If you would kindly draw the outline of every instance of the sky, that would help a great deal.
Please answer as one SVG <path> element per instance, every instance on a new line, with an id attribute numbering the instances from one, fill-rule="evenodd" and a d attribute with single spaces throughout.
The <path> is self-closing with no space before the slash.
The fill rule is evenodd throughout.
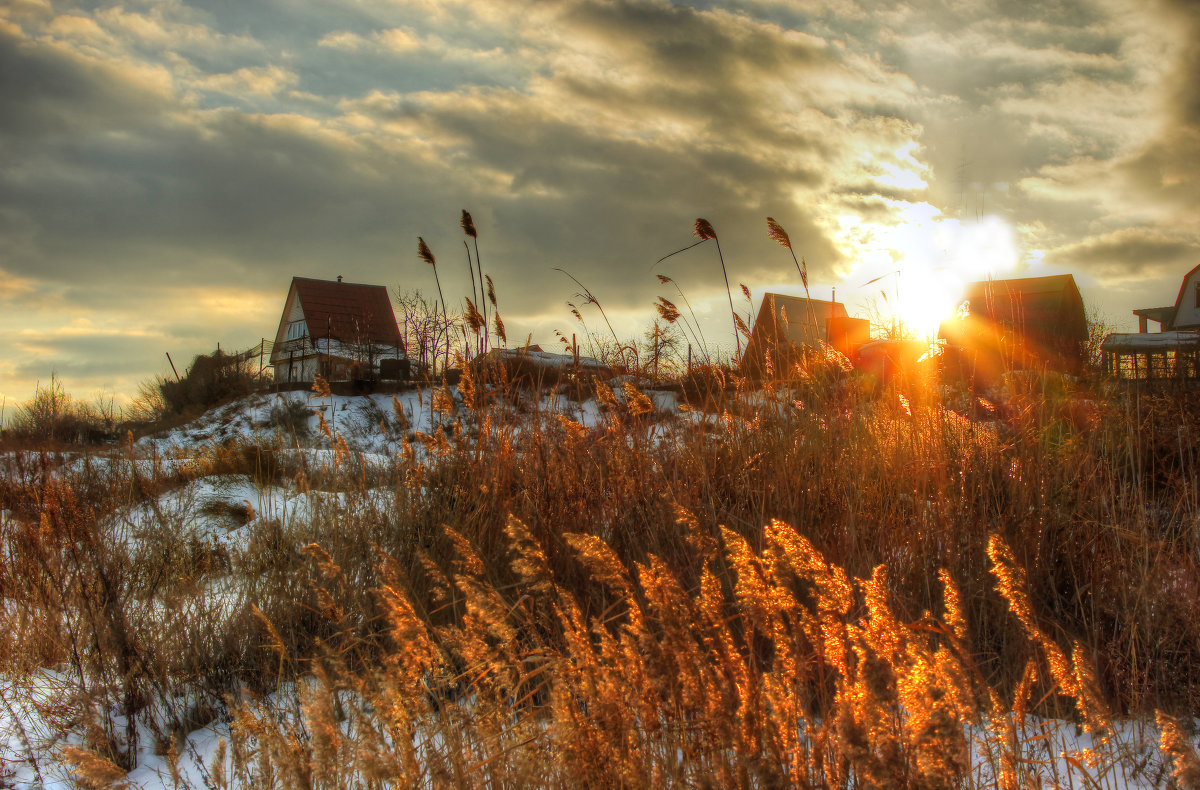
<path id="1" fill-rule="evenodd" d="M 733 346 L 724 281 L 711 241 L 656 265 L 657 259 L 692 242 L 693 220 L 706 217 L 716 230 L 741 314 L 754 309 L 737 290 L 800 292 L 792 256 L 767 236 L 766 216 L 777 219 L 806 263 L 813 296 L 842 300 L 853 315 L 901 318 L 926 329 L 953 308 L 962 283 L 983 278 L 1073 273 L 1092 311 L 1117 330 L 1135 330 L 1132 308 L 1173 304 L 1182 278 L 1200 259 L 1200 5 L 1182 0 L 824 0 L 741 0 L 683 3 L 660 0 L 188 0 L 4 0 L 0 5 L 0 396 L 10 409 L 55 375 L 78 398 L 131 396 L 142 382 L 217 346 L 237 350 L 274 336 L 291 276 L 337 278 L 434 293 L 432 270 L 416 256 L 418 235 L 430 243 L 451 306 L 470 293 L 459 213 L 470 210 L 510 339 L 555 345 L 555 333 L 583 333 L 566 303 L 577 304 L 589 332 L 603 325 L 594 305 L 582 304 L 565 268 L 597 297 L 620 336 L 641 335 L 655 317 L 655 297 L 679 298 L 656 274 L 672 277 L 726 354 Z"/>

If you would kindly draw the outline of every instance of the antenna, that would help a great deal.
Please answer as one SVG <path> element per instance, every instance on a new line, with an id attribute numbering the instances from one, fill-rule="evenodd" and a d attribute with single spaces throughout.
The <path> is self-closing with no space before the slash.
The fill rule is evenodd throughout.
<path id="1" fill-rule="evenodd" d="M 956 169 L 956 177 L 959 195 L 958 216 L 962 217 L 965 207 L 965 193 L 967 186 L 967 179 L 971 162 L 966 159 L 965 146 L 965 142 L 961 149 L 959 163 Z"/>

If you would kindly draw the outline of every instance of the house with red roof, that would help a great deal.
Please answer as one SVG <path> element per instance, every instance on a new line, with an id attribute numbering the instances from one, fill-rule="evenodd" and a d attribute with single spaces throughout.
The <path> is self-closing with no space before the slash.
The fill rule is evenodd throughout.
<path id="1" fill-rule="evenodd" d="M 1107 336 L 1102 345 L 1102 367 L 1105 374 L 1118 379 L 1141 380 L 1176 380 L 1194 382 L 1200 378 L 1200 265 L 1185 274 L 1174 305 L 1137 309 L 1132 312 L 1139 320 L 1139 333 L 1113 333 Z M 1157 332 L 1147 332 L 1150 321 L 1159 324 Z"/>
<path id="2" fill-rule="evenodd" d="M 294 277 L 289 288 L 271 356 L 276 383 L 311 382 L 318 373 L 330 381 L 342 381 L 399 377 L 402 370 L 407 367 L 403 344 L 386 286 L 343 282 L 341 277 L 334 281 Z"/>

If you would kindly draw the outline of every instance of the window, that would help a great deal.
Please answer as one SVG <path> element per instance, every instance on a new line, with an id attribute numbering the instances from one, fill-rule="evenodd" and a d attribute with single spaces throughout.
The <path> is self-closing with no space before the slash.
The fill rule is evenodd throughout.
<path id="1" fill-rule="evenodd" d="M 288 327 L 286 338 L 288 341 L 300 339 L 307 335 L 307 328 L 305 320 L 301 320 L 291 322 Z"/>

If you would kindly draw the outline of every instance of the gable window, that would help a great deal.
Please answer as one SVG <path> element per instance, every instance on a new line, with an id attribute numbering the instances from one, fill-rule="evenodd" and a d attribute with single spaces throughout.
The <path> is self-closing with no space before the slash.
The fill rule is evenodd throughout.
<path id="1" fill-rule="evenodd" d="M 305 320 L 301 320 L 291 322 L 288 327 L 286 338 L 288 341 L 300 339 L 307 335 L 308 332 Z"/>

